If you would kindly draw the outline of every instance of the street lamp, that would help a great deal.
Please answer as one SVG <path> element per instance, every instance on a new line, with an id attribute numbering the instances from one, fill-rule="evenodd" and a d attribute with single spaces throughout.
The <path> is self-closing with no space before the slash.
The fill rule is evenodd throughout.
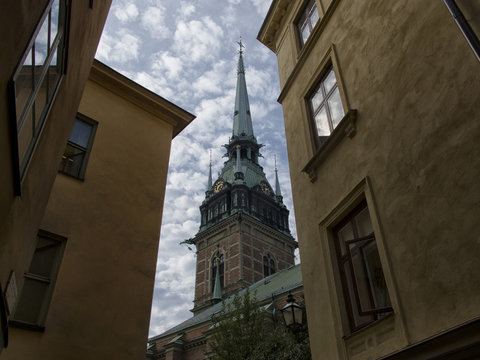
<path id="1" fill-rule="evenodd" d="M 281 310 L 286 326 L 289 327 L 293 326 L 297 324 L 301 325 L 303 320 L 303 309 L 300 305 L 296 303 L 294 298 L 290 292 L 287 298 L 287 303 Z"/>

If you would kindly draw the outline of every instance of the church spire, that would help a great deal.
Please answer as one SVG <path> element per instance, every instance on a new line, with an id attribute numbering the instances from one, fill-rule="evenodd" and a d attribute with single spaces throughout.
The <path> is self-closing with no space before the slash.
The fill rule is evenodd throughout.
<path id="1" fill-rule="evenodd" d="M 241 37 L 238 43 L 240 47 L 239 51 L 239 57 L 237 71 L 237 81 L 235 105 L 233 131 L 233 136 L 254 136 L 253 130 L 246 84 L 243 57 L 242 55 L 244 46 Z"/>
<path id="2" fill-rule="evenodd" d="M 276 161 L 276 154 L 275 156 L 275 194 L 277 197 L 281 197 L 282 196 L 279 182 L 278 177 L 278 171 Z"/>

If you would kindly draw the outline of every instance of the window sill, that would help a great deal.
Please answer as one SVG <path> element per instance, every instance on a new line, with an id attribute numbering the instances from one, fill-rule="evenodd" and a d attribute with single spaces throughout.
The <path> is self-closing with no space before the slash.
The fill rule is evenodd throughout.
<path id="1" fill-rule="evenodd" d="M 314 183 L 317 179 L 317 169 L 333 150 L 342 139 L 347 136 L 351 139 L 356 135 L 356 128 L 357 110 L 353 109 L 347 112 L 339 124 L 327 138 L 319 147 L 316 152 L 301 171 L 307 173 L 311 182 Z"/>
<path id="2" fill-rule="evenodd" d="M 30 323 L 17 320 L 9 320 L 9 326 L 15 328 L 39 332 L 44 332 L 46 327 L 38 325 Z"/>
<path id="3" fill-rule="evenodd" d="M 364 326 L 354 331 L 349 334 L 342 336 L 343 340 L 347 340 L 351 338 L 356 336 L 356 335 L 366 331 L 371 328 L 376 327 L 377 325 L 390 320 L 393 320 L 394 314 L 393 310 L 392 312 L 387 315 Z"/>

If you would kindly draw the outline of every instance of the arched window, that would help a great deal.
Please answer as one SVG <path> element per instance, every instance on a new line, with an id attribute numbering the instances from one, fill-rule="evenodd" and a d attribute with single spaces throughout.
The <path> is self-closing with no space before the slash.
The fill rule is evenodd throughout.
<path id="1" fill-rule="evenodd" d="M 263 258 L 264 278 L 275 273 L 276 272 L 275 261 L 273 257 L 269 254 L 265 256 Z"/>
<path id="2" fill-rule="evenodd" d="M 223 289 L 224 285 L 224 255 L 217 252 L 215 256 L 213 258 L 211 264 L 211 292 L 215 291 L 214 290 L 215 284 L 215 280 L 217 268 L 218 265 L 220 281 L 221 289 Z"/>

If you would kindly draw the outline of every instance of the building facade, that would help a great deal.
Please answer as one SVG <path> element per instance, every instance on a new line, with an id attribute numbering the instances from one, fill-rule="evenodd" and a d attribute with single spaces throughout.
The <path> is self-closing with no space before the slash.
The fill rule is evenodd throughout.
<path id="1" fill-rule="evenodd" d="M 281 308 L 280 304 L 285 305 L 288 291 L 303 296 L 301 275 L 299 265 L 294 268 L 294 254 L 297 244 L 290 233 L 288 222 L 289 211 L 283 203 L 278 177 L 275 171 L 275 189 L 270 185 L 262 168 L 258 162 L 261 146 L 254 135 L 246 85 L 242 46 L 240 42 L 232 136 L 226 146 L 227 158 L 217 180 L 212 180 L 212 170 L 210 165 L 205 197 L 200 207 L 201 219 L 200 228 L 197 234 L 186 242 L 196 246 L 196 273 L 194 307 L 192 311 L 194 316 L 164 333 L 149 339 L 149 350 L 146 358 L 188 360 L 207 358 L 208 348 L 211 332 L 211 317 L 222 310 L 221 299 L 231 301 L 235 293 L 249 287 L 253 291 L 258 290 L 258 300 L 263 305 L 267 305 L 270 310 Z"/>
<path id="2" fill-rule="evenodd" d="M 309 305 L 308 318 L 313 359 L 477 359 L 480 355 L 480 274 L 480 248 L 476 231 L 480 210 L 480 167 L 479 138 L 480 68 L 475 45 L 479 37 L 480 9 L 478 1 L 396 2 L 369 2 L 345 0 L 273 0 L 257 38 L 277 55 L 281 90 L 278 100 L 283 108 L 306 301 Z"/>
<path id="3" fill-rule="evenodd" d="M 58 172 L 41 222 L 37 230 L 34 253 L 28 257 L 29 264 L 21 274 L 23 281 L 10 315 L 9 345 L 1 357 L 7 359 L 54 359 L 58 358 L 81 359 L 130 359 L 143 357 L 148 333 L 163 205 L 171 141 L 181 130 L 193 120 L 194 116 L 121 75 L 96 60 L 92 67 L 69 138 L 65 143 L 63 155 L 56 161 Z"/>
<path id="4" fill-rule="evenodd" d="M 3 2 L 0 6 L 0 26 L 3 36 L 0 59 L 0 181 L 0 286 L 2 294 L 0 304 L 1 322 L 0 351 L 7 341 L 7 316 L 17 293 L 23 284 L 23 276 L 35 248 L 37 234 L 58 168 L 58 163 L 73 124 L 83 90 L 89 73 L 110 5 L 111 1 L 29 0 Z"/>

